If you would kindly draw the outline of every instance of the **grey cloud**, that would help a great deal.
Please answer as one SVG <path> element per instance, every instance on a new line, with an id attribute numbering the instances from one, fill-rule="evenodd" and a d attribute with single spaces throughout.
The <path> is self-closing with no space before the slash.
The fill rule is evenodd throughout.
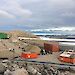
<path id="1" fill-rule="evenodd" d="M 71 25 L 74 26 L 75 24 L 75 1 L 73 0 L 2 0 L 7 2 L 1 7 L 0 5 L 0 9 L 7 11 L 17 17 L 15 18 L 17 19 L 11 20 L 9 20 L 11 21 L 6 23 L 9 24 L 14 23 L 12 24 L 17 25 L 19 24 L 27 26 L 27 24 L 29 28 L 44 28 L 48 27 L 48 28 L 52 26 L 67 26 Z"/>
<path id="2" fill-rule="evenodd" d="M 8 13 L 8 12 L 1 10 L 0 11 L 0 18 L 15 18 L 15 16 L 11 14 Z"/>
<path id="3" fill-rule="evenodd" d="M 26 19 L 28 19 L 32 14 L 32 12 L 31 11 L 27 9 L 22 7 L 20 4 L 21 3 L 19 3 L 15 0 L 1 0 L 0 3 L 0 25 L 15 25 L 19 24 L 23 25 Z"/>
<path id="4" fill-rule="evenodd" d="M 15 15 L 17 17 L 22 17 L 26 18 L 30 16 L 31 15 L 31 11 L 27 9 L 23 9 L 21 5 L 15 0 L 2 0 L 0 4 L 4 4 L 3 5 L 0 5 L 0 9 L 6 11 L 7 11 L 13 15 Z M 5 2 L 6 3 L 4 3 L 4 2 Z"/>
<path id="5" fill-rule="evenodd" d="M 70 13 L 69 12 L 61 14 L 62 17 L 75 17 L 75 13 L 70 12 L 72 13 Z"/>

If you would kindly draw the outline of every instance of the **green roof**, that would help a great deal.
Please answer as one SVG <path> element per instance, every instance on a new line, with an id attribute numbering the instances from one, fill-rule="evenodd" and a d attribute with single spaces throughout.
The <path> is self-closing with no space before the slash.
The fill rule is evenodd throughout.
<path id="1" fill-rule="evenodd" d="M 0 39 L 4 39 L 8 38 L 8 35 L 5 33 L 0 33 Z"/>

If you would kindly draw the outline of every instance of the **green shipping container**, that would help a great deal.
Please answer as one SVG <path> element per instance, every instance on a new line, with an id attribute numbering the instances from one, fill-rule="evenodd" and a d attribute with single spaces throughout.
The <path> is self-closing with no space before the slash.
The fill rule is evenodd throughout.
<path id="1" fill-rule="evenodd" d="M 9 36 L 5 33 L 0 33 L 0 39 L 7 39 L 8 37 Z"/>

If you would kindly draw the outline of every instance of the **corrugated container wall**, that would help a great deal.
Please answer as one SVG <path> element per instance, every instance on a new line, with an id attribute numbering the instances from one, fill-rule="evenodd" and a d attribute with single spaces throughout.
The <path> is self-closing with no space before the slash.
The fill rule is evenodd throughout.
<path id="1" fill-rule="evenodd" d="M 44 43 L 44 49 L 47 51 L 58 52 L 59 50 L 59 44 L 57 43 Z"/>

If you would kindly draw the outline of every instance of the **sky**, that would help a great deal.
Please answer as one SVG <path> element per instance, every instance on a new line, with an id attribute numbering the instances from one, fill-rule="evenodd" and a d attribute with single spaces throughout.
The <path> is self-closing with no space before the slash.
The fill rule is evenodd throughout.
<path id="1" fill-rule="evenodd" d="M 56 27 L 62 27 L 60 26 L 64 27 L 62 26 L 67 27 L 71 27 L 69 26 L 74 27 L 75 25 L 75 0 L 0 0 L 0 30 L 6 30 L 19 29 L 23 30 L 30 29 L 37 29 Z"/>

